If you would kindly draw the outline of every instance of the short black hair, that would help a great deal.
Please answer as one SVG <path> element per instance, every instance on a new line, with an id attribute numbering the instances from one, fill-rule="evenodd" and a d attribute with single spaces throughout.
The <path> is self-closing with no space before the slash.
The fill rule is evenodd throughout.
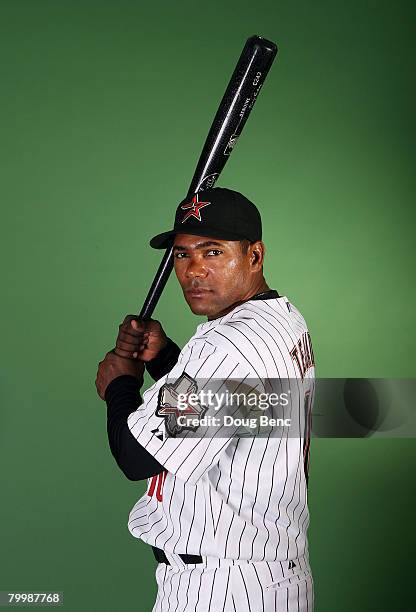
<path id="1" fill-rule="evenodd" d="M 244 255 L 245 254 L 246 254 L 250 245 L 255 243 L 254 242 L 247 239 L 243 239 L 239 241 L 240 243 L 241 249 Z"/>

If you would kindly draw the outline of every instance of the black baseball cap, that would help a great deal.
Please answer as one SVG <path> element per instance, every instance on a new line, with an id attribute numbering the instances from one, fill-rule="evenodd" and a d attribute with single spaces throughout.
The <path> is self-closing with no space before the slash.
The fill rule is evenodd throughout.
<path id="1" fill-rule="evenodd" d="M 154 236 L 150 241 L 150 246 L 157 249 L 167 248 L 171 246 L 175 235 L 180 233 L 203 236 L 227 240 L 238 240 L 247 239 L 253 242 L 262 239 L 262 226 L 260 214 L 256 206 L 241 193 L 227 188 L 213 187 L 190 196 L 181 201 L 176 210 L 174 225 L 173 229 Z"/>

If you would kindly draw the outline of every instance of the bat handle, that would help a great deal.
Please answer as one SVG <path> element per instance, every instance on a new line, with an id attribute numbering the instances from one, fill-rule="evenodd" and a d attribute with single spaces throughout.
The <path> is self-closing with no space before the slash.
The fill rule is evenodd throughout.
<path id="1" fill-rule="evenodd" d="M 146 320 L 150 319 L 173 268 L 173 248 L 171 245 L 165 252 L 158 269 L 153 282 L 145 299 L 142 309 L 140 310 L 139 317 L 142 320 Z"/>

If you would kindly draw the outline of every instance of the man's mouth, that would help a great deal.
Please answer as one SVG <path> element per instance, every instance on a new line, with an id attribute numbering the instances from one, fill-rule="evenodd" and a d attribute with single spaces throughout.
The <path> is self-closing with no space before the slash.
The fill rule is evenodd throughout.
<path id="1" fill-rule="evenodd" d="M 191 297 L 194 298 L 201 298 L 207 295 L 212 290 L 201 288 L 191 288 L 186 290 L 186 294 Z"/>

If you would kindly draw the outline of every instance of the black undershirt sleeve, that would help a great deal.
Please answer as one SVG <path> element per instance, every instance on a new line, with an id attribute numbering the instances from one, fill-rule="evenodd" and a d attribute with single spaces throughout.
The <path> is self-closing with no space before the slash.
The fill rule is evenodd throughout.
<path id="1" fill-rule="evenodd" d="M 160 473 L 165 469 L 136 439 L 132 434 L 127 424 L 127 417 L 143 402 L 140 393 L 140 381 L 132 375 L 123 375 L 111 380 L 105 392 L 105 399 L 107 406 L 107 433 L 111 451 L 118 465 L 128 479 L 133 481 L 144 480 Z"/>
<path id="2" fill-rule="evenodd" d="M 122 375 L 110 382 L 105 392 L 105 399 L 107 406 L 107 433 L 111 451 L 118 465 L 128 479 L 134 481 L 146 479 L 162 472 L 164 468 L 136 439 L 132 434 L 127 424 L 127 418 L 143 402 L 140 393 L 141 381 L 130 375 Z M 159 353 L 156 358 L 146 363 L 146 369 L 155 381 L 168 373 L 177 362 L 181 349 L 168 337 L 167 344 Z"/>
<path id="3" fill-rule="evenodd" d="M 163 376 L 167 374 L 174 366 L 177 362 L 181 349 L 169 338 L 167 338 L 167 345 L 158 353 L 157 357 L 145 364 L 148 372 L 155 381 L 159 380 Z"/>

